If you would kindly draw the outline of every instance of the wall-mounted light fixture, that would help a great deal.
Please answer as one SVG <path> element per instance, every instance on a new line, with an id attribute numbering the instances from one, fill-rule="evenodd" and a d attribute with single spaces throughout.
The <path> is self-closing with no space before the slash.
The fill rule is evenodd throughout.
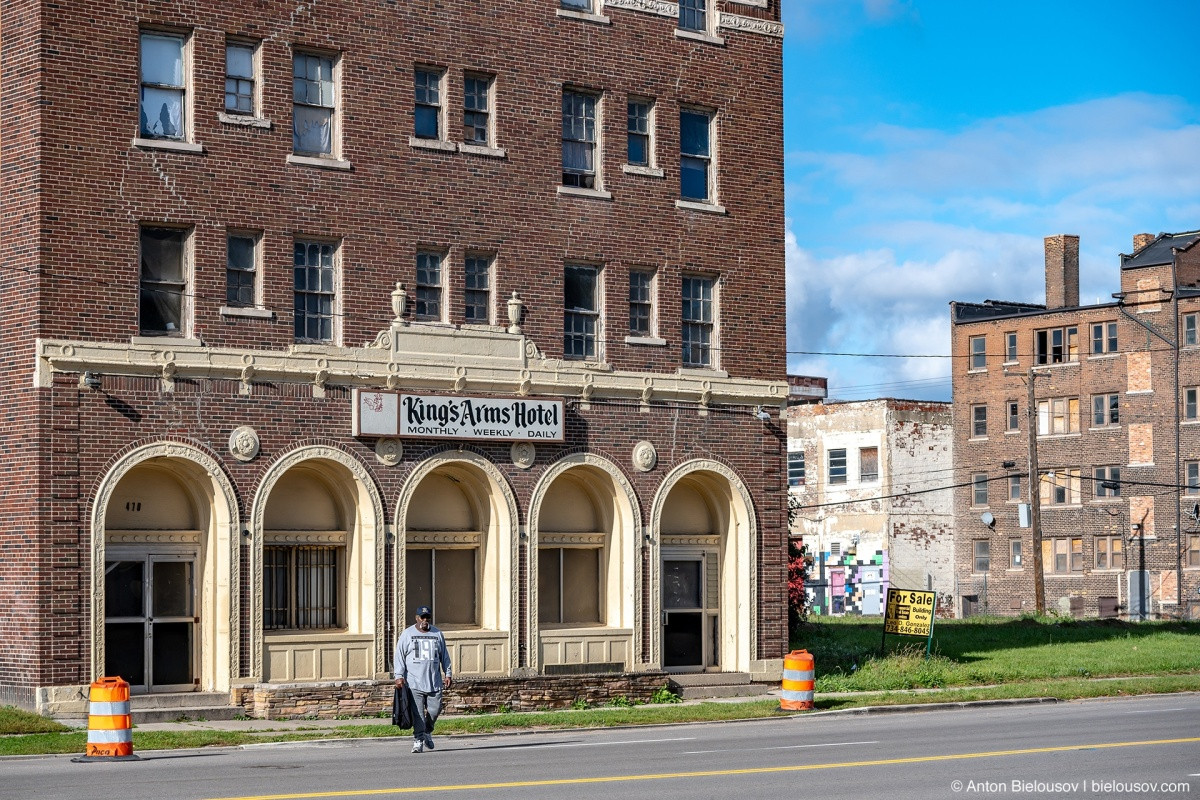
<path id="1" fill-rule="evenodd" d="M 79 382 L 79 387 L 98 391 L 101 387 L 101 379 L 98 373 L 91 371 L 85 371 L 80 375 Z"/>

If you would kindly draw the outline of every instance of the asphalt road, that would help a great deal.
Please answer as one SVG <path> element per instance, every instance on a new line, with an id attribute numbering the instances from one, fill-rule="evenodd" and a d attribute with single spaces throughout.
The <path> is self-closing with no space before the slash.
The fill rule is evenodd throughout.
<path id="1" fill-rule="evenodd" d="M 1175 695 L 1026 706 L 850 715 L 826 714 L 755 721 L 593 731 L 551 731 L 509 735 L 440 737 L 437 751 L 411 755 L 408 740 L 370 740 L 141 753 L 137 762 L 74 763 L 67 756 L 0 759 L 0 797 L 15 800 L 72 800 L 98 798 L 125 800 L 277 800 L 288 798 L 426 798 L 500 800 L 567 798 L 694 800 L 701 798 L 884 798 L 888 800 L 988 797 L 1153 798 L 1200 797 L 1200 695 Z"/>

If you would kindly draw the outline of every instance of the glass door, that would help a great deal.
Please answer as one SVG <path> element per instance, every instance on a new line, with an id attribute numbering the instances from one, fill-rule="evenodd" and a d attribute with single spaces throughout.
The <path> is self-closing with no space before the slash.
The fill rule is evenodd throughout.
<path id="1" fill-rule="evenodd" d="M 705 667 L 704 604 L 704 558 L 697 556 L 684 558 L 667 558 L 663 560 L 662 581 L 663 632 L 663 667 L 680 671 L 701 670 Z"/>
<path id="2" fill-rule="evenodd" d="M 140 558 L 107 561 L 105 584 L 105 676 L 121 676 L 129 683 L 132 691 L 180 691 L 193 689 L 195 672 L 194 559 L 189 555 L 149 555 Z"/>

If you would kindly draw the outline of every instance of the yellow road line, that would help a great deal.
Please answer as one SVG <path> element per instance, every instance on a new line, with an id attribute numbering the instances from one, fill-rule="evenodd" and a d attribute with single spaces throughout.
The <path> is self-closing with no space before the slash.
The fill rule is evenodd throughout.
<path id="1" fill-rule="evenodd" d="M 538 787 L 543 786 L 571 785 L 760 774 L 943 761 L 1083 750 L 1196 743 L 1200 742 L 1200 737 L 1109 743 L 1096 743 L 1026 749 L 938 755 L 878 760 L 687 772 L 571 778 L 489 783 L 298 793 L 212 798 L 207 800 L 308 800 L 312 798 L 333 798 L 409 794 L 424 792 Z"/>

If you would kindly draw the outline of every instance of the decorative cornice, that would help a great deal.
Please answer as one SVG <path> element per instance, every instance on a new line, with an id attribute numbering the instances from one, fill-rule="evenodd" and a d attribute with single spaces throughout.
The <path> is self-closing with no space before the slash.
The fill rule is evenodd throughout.
<path id="1" fill-rule="evenodd" d="M 664 0 L 604 0 L 604 7 L 620 8 L 676 18 L 680 15 L 678 3 Z"/>
<path id="2" fill-rule="evenodd" d="M 179 347 L 168 337 L 129 342 L 103 342 L 37 339 L 34 387 L 49 387 L 54 373 L 96 372 L 103 374 L 163 378 L 165 366 L 171 365 L 172 388 L 180 379 L 218 378 L 241 381 L 243 394 L 250 395 L 255 382 L 304 383 L 319 388 L 331 386 L 425 390 L 452 393 L 469 387 L 470 392 L 527 396 L 585 397 L 589 400 L 671 401 L 709 405 L 783 405 L 789 392 L 786 382 L 748 379 L 720 374 L 654 373 L 612 370 L 612 365 L 546 358 L 528 337 L 499 330 L 394 324 L 361 348 L 296 343 L 283 352 L 210 347 Z"/>
<path id="3" fill-rule="evenodd" d="M 784 25 L 778 22 L 724 12 L 719 16 L 719 26 L 725 29 L 756 33 L 769 36 L 782 38 L 784 34 Z"/>

